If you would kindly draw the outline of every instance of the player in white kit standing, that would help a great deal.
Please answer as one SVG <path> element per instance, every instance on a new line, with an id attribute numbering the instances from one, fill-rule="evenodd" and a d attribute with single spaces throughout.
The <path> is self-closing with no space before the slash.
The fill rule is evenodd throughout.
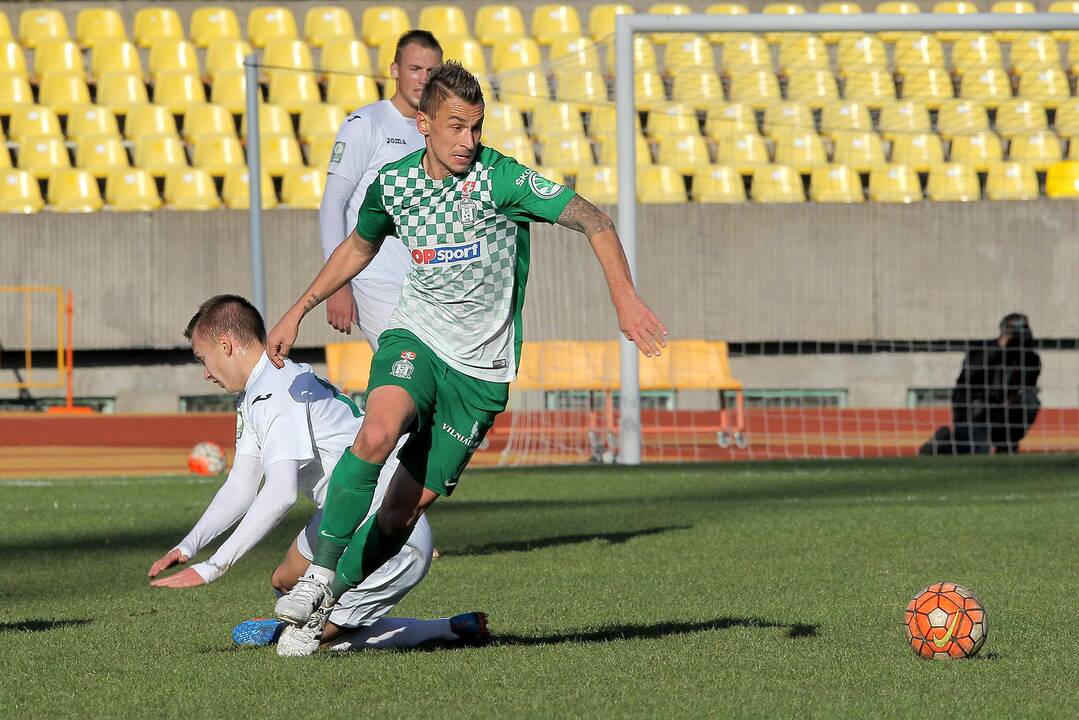
<path id="1" fill-rule="evenodd" d="M 310 561 L 317 536 L 329 475 L 363 423 L 363 413 L 352 399 L 315 374 L 309 365 L 290 362 L 278 370 L 265 355 L 265 326 L 257 310 L 241 297 L 221 294 L 203 303 L 184 331 L 205 371 L 205 377 L 229 392 L 240 392 L 237 411 L 236 456 L 230 474 L 196 525 L 179 544 L 154 563 L 148 574 L 152 579 L 173 565 L 185 563 L 239 520 L 234 531 L 210 558 L 176 574 L 151 581 L 154 587 L 183 588 L 207 584 L 218 579 L 282 520 L 302 492 L 320 508 L 290 547 L 285 559 L 273 574 L 271 582 L 278 594 L 288 592 Z M 479 641 L 486 638 L 485 618 L 481 612 L 434 620 L 383 617 L 428 573 L 433 543 L 430 528 L 424 520 L 416 527 L 403 549 L 340 605 L 331 620 L 334 627 L 327 645 L 336 649 L 413 646 L 428 640 Z M 275 619 L 242 622 L 232 636 L 240 644 L 267 644 L 277 639 L 284 625 Z M 390 477 L 386 474 L 372 506 L 379 506 Z"/>
<path id="2" fill-rule="evenodd" d="M 399 38 L 390 72 L 397 84 L 393 97 L 363 107 L 351 113 L 338 131 L 328 168 L 327 181 L 319 213 L 323 263 L 355 228 L 359 210 L 368 188 L 375 179 L 381 167 L 423 147 L 424 139 L 416 127 L 416 116 L 421 95 L 429 76 L 442 62 L 442 49 L 434 36 L 426 30 L 412 30 Z M 327 320 L 337 330 L 349 334 L 353 324 L 358 324 L 373 351 L 377 349 L 379 335 L 387 328 L 411 262 L 408 250 L 400 242 L 387 242 L 365 270 L 327 300 Z"/>

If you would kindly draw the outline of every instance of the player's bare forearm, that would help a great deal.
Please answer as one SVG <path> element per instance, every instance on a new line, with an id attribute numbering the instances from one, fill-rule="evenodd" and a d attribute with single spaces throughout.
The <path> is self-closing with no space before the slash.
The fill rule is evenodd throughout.
<path id="1" fill-rule="evenodd" d="M 564 227 L 583 233 L 588 237 L 604 273 L 623 334 L 637 345 L 646 356 L 660 355 L 660 347 L 666 347 L 667 329 L 637 294 L 623 248 L 611 218 L 582 197 L 576 196 L 566 205 L 557 222 Z"/>
<path id="2" fill-rule="evenodd" d="M 349 282 L 367 267 L 378 251 L 379 245 L 365 240 L 353 231 L 333 252 L 311 285 L 290 311 L 296 314 L 297 319 L 301 319 L 316 306 Z"/>

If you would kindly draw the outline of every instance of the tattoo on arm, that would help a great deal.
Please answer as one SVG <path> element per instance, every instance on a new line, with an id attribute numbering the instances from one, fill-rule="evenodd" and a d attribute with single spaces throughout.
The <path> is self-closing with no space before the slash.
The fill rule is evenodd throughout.
<path id="1" fill-rule="evenodd" d="M 309 311 L 316 306 L 317 306 L 320 301 L 320 299 L 317 294 L 311 292 L 304 300 L 303 305 L 305 313 Z"/>
<path id="2" fill-rule="evenodd" d="M 566 206 L 557 220 L 557 224 L 582 233 L 590 238 L 602 231 L 615 231 L 614 223 L 608 215 L 580 196 L 575 196 Z"/>

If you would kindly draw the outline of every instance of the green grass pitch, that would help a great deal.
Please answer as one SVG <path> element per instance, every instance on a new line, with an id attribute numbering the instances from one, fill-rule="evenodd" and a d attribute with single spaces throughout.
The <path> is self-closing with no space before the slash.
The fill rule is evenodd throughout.
<path id="1" fill-rule="evenodd" d="M 150 563 L 184 535 L 217 488 L 215 483 L 183 478 L 1 482 L 0 490 L 0 712 L 3 717 L 305 718 L 716 717 L 1074 717 L 1079 710 L 1079 587 L 1075 550 L 1079 532 L 1079 473 L 1072 457 L 1024 457 L 485 471 L 468 473 L 453 499 L 439 502 L 430 516 L 443 555 L 397 613 L 427 618 L 471 610 L 487 610 L 496 642 L 484 648 L 321 654 L 298 660 L 279 659 L 271 649 L 236 650 L 227 638 L 234 623 L 272 611 L 268 576 L 312 508 L 297 506 L 278 530 L 221 580 L 208 587 L 181 591 L 150 589 L 145 576 Z M 989 637 L 979 659 L 929 663 L 915 658 L 902 637 L 901 614 L 912 593 L 941 578 L 963 583 L 978 592 L 990 613 Z"/>

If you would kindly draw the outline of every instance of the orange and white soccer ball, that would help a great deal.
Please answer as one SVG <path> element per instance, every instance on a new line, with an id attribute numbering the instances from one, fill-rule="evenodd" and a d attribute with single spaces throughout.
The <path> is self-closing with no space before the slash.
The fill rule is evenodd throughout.
<path id="1" fill-rule="evenodd" d="M 924 589 L 915 595 L 907 607 L 904 619 L 906 637 L 914 653 L 926 659 L 969 658 L 975 656 L 985 642 L 988 630 L 988 617 L 983 604 L 968 588 L 949 582 L 939 582 Z"/>
<path id="2" fill-rule="evenodd" d="M 220 446 L 212 442 L 201 442 L 191 450 L 188 460 L 188 467 L 194 473 L 207 476 L 218 475 L 224 472 L 226 468 L 226 461 L 224 453 Z"/>

